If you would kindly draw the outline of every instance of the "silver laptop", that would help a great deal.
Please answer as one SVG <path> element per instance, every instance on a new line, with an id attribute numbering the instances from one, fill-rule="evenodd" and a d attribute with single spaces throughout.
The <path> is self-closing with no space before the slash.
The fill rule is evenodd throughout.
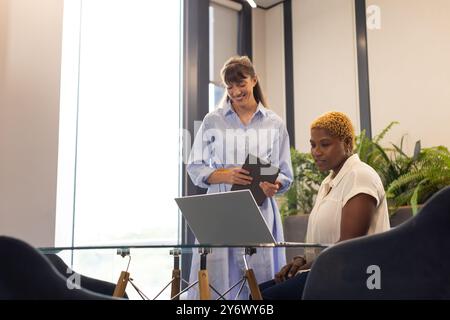
<path id="1" fill-rule="evenodd" d="M 194 234 L 200 244 L 211 245 L 238 245 L 247 246 L 258 244 L 274 244 L 275 240 L 261 212 L 249 190 L 242 190 L 219 193 L 190 196 L 175 199 L 183 215 Z"/>

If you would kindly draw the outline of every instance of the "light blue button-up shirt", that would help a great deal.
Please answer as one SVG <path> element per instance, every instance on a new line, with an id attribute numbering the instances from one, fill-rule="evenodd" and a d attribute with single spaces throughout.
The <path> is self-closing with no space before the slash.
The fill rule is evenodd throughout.
<path id="1" fill-rule="evenodd" d="M 289 137 L 285 126 L 281 118 L 272 111 L 266 108 L 260 103 L 248 125 L 244 125 L 230 103 L 226 103 L 223 107 L 219 108 L 205 116 L 201 126 L 196 135 L 187 166 L 187 170 L 194 184 L 203 188 L 208 188 L 207 193 L 223 192 L 231 190 L 231 184 L 209 184 L 207 180 L 211 173 L 220 168 L 229 168 L 241 166 L 249 153 L 256 155 L 261 159 L 272 163 L 273 166 L 280 168 L 278 179 L 282 186 L 278 192 L 281 193 L 287 191 L 292 182 L 293 176 L 290 153 Z M 224 292 L 241 278 L 244 266 L 242 256 L 242 249 L 229 249 L 214 249 L 212 254 L 208 255 L 208 267 L 211 284 L 220 292 Z M 258 282 L 270 280 L 281 267 L 285 265 L 285 253 L 283 249 L 258 249 L 258 253 L 250 257 L 249 261 Z M 260 209 L 276 241 L 284 241 L 282 224 L 277 204 L 273 198 L 267 198 Z M 198 255 L 194 255 L 191 271 L 191 282 L 196 280 L 199 267 Z M 190 290 L 189 298 L 198 298 L 197 290 Z M 244 289 L 240 297 L 246 299 L 249 291 Z M 233 298 L 237 291 L 237 288 L 230 293 Z"/>

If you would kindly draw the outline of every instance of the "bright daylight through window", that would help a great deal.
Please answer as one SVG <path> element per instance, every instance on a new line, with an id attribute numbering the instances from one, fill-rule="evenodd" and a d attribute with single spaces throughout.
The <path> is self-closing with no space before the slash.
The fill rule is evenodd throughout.
<path id="1" fill-rule="evenodd" d="M 179 124 L 181 16 L 181 0 L 154 1 L 142 0 L 65 0 L 61 86 L 61 98 L 56 245 L 72 245 L 79 246 L 160 243 L 176 243 L 178 239 L 178 210 L 173 199 L 179 195 Z M 152 250 L 138 250 L 133 254 L 130 269 L 141 288 L 149 296 L 158 291 L 163 283 L 170 277 L 171 261 L 168 250 Z M 115 283 L 127 261 L 109 251 L 94 251 L 74 252 L 74 269 Z"/>

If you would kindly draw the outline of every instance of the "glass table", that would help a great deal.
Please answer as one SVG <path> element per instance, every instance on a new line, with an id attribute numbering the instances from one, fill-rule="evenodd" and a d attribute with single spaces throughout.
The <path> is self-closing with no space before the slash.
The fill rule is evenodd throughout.
<path id="1" fill-rule="evenodd" d="M 151 300 L 160 299 L 168 300 L 187 299 L 186 291 L 198 287 L 200 299 L 208 300 L 212 298 L 219 299 L 233 299 L 229 293 L 234 288 L 239 288 L 239 294 L 246 284 L 254 300 L 261 298 L 256 277 L 248 260 L 250 256 L 265 250 L 282 250 L 292 248 L 309 248 L 320 251 L 328 246 L 319 244 L 285 242 L 274 244 L 219 245 L 197 244 L 188 245 L 167 243 L 161 244 L 132 244 L 61 247 L 43 247 L 38 249 L 43 253 L 49 255 L 57 255 L 68 265 L 66 276 L 69 282 L 78 280 L 74 275 L 80 274 L 115 284 L 114 296 L 123 297 L 127 288 L 132 287 L 136 290 L 127 290 L 128 298 L 133 299 L 147 299 Z M 223 250 L 232 248 L 242 254 L 244 265 L 242 272 L 242 279 L 224 292 L 220 292 L 211 285 L 208 273 L 208 255 L 217 250 Z M 189 283 L 190 262 L 194 253 L 200 255 L 200 270 L 198 270 L 198 280 L 193 283 Z"/>

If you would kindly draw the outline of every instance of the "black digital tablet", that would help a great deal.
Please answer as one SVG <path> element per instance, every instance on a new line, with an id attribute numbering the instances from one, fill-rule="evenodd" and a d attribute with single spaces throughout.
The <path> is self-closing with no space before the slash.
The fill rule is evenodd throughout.
<path id="1" fill-rule="evenodd" d="M 253 155 L 249 154 L 248 155 L 245 162 L 242 167 L 244 169 L 248 171 L 250 176 L 253 178 L 251 185 L 239 185 L 233 184 L 231 190 L 232 191 L 242 190 L 249 189 L 251 192 L 258 206 L 261 206 L 266 198 L 266 196 L 260 186 L 259 187 L 260 182 L 268 182 L 274 184 L 278 176 L 280 169 L 271 165 L 271 164 L 263 161 L 259 158 Z"/>

